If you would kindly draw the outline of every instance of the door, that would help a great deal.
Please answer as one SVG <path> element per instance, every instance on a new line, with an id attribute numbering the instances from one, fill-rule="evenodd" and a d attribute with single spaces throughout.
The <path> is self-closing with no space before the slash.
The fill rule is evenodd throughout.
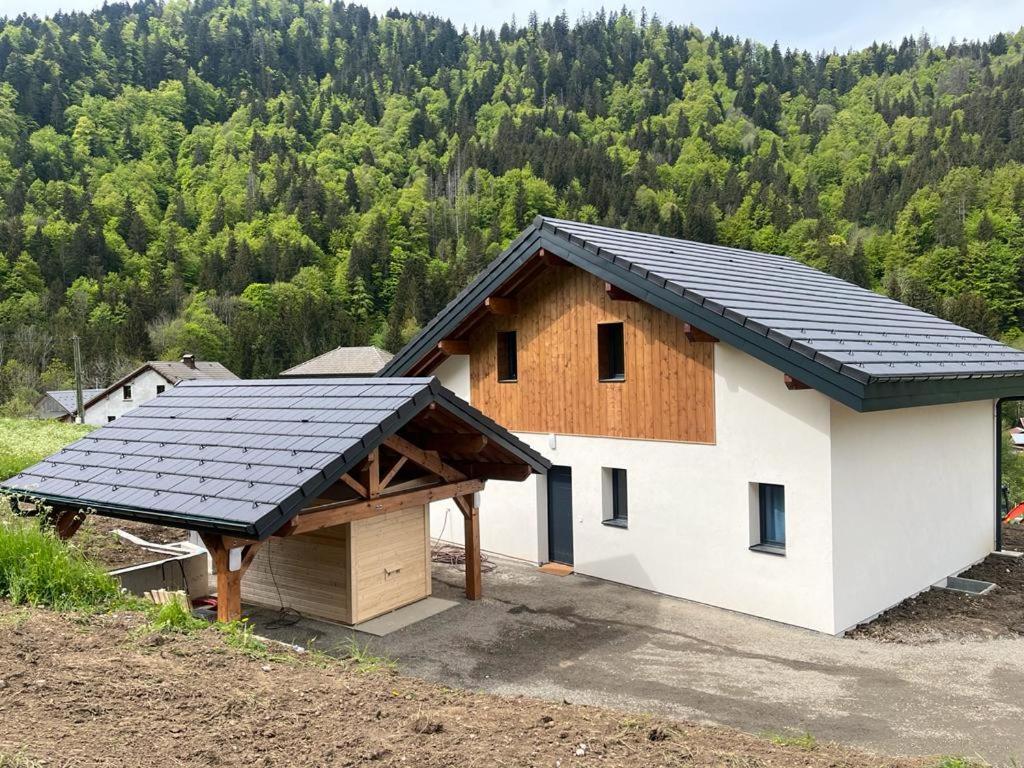
<path id="1" fill-rule="evenodd" d="M 548 472 L 548 526 L 549 560 L 569 565 L 573 564 L 572 495 L 571 468 L 564 466 L 552 466 Z"/>

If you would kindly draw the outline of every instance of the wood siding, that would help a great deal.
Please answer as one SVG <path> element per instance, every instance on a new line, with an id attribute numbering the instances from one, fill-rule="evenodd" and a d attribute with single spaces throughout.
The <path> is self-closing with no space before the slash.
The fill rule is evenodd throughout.
<path id="1" fill-rule="evenodd" d="M 683 322 L 641 301 L 612 301 L 605 291 L 604 282 L 573 266 L 552 267 L 518 293 L 518 314 L 514 316 L 488 315 L 470 331 L 471 402 L 501 425 L 516 431 L 710 443 L 715 441 L 713 343 L 691 343 L 684 335 Z M 598 382 L 597 324 L 619 321 L 624 323 L 625 382 Z M 518 382 L 497 381 L 497 331 L 517 330 L 518 354 Z"/>
<path id="2" fill-rule="evenodd" d="M 429 548 L 429 519 L 426 507 L 420 506 L 354 522 L 351 526 L 353 560 L 351 576 L 355 589 L 352 610 L 354 623 L 359 623 L 428 596 L 431 592 Z"/>
<path id="3" fill-rule="evenodd" d="M 419 506 L 295 536 L 269 539 L 257 554 L 242 580 L 242 598 L 244 602 L 277 608 L 291 607 L 303 614 L 348 624 L 356 624 L 428 596 L 431 592 L 430 545 L 427 509 Z"/>
<path id="4" fill-rule="evenodd" d="M 242 601 L 277 608 L 286 607 L 293 608 L 303 614 L 345 623 L 351 623 L 351 612 L 349 592 L 349 525 L 345 524 L 294 537 L 271 538 L 262 546 L 242 579 Z"/>

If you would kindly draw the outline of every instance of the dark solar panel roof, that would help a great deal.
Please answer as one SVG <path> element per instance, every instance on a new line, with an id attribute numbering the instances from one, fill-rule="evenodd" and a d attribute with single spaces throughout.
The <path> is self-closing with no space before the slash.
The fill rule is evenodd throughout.
<path id="1" fill-rule="evenodd" d="M 386 376 L 409 370 L 466 316 L 542 247 L 741 349 L 837 399 L 861 410 L 1024 394 L 1024 353 L 978 334 L 785 257 L 540 217 L 464 291 L 381 371 Z"/>
<path id="2" fill-rule="evenodd" d="M 199 380 L 182 383 L 4 482 L 2 487 L 70 506 L 91 507 L 107 514 L 241 536 L 267 537 L 353 467 L 383 440 L 435 401 L 539 472 L 548 465 L 544 458 L 429 378 L 379 379 Z"/>

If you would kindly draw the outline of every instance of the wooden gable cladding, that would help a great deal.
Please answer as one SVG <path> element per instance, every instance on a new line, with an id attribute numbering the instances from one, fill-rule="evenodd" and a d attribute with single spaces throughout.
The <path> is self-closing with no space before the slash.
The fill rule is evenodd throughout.
<path id="1" fill-rule="evenodd" d="M 517 293 L 517 316 L 485 315 L 468 334 L 470 349 L 471 402 L 495 421 L 514 431 L 709 443 L 715 440 L 714 405 L 714 344 L 688 341 L 681 321 L 643 302 L 615 300 L 600 279 L 575 267 L 550 267 Z M 598 323 L 623 322 L 626 376 L 623 382 L 598 382 Z M 517 331 L 518 373 L 516 382 L 497 381 L 497 331 Z"/>

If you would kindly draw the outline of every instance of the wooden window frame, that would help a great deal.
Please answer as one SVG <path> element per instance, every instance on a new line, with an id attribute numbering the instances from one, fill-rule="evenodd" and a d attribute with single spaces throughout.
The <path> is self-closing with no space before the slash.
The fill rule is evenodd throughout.
<path id="1" fill-rule="evenodd" d="M 598 381 L 604 383 L 611 383 L 622 382 L 626 380 L 626 364 L 624 323 L 620 321 L 598 323 L 597 329 L 598 361 Z"/>
<path id="2" fill-rule="evenodd" d="M 517 331 L 498 331 L 496 335 L 496 345 L 497 365 L 496 370 L 498 383 L 514 383 L 518 381 L 518 344 Z"/>

